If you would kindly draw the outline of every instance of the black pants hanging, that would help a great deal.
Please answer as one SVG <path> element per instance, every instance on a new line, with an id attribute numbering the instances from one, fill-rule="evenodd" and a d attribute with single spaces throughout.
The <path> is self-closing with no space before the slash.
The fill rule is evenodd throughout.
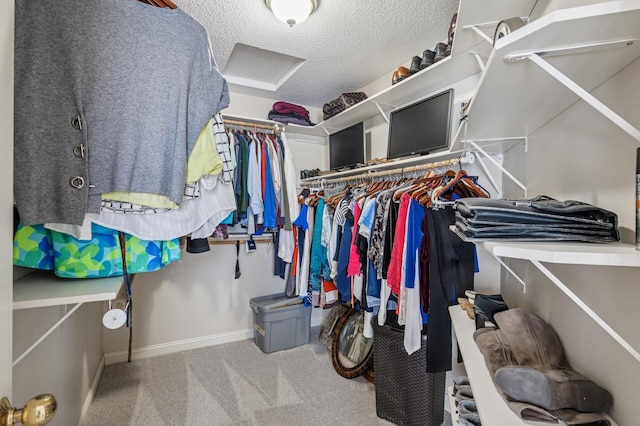
<path id="1" fill-rule="evenodd" d="M 455 214 L 451 207 L 437 209 L 425 208 L 425 215 L 429 237 L 429 277 L 430 291 L 429 296 L 430 308 L 427 326 L 427 335 L 426 366 L 427 372 L 433 373 L 451 370 L 452 349 L 451 332 L 451 322 L 448 310 L 449 306 L 455 304 L 458 296 L 464 294 L 465 290 L 473 290 L 475 249 L 474 244 L 464 242 L 450 230 L 449 226 L 454 224 Z"/>

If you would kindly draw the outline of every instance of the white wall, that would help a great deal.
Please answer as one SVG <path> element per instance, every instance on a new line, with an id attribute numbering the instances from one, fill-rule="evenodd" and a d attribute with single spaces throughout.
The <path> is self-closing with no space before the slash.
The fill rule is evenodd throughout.
<path id="1" fill-rule="evenodd" d="M 3 152 L 0 162 L 0 207 L 0 221 L 1 225 L 0 230 L 0 276 L 4 278 L 0 282 L 0 331 L 0 337 L 3 342 L 2 346 L 4 350 L 0 351 L 0 397 L 5 396 L 12 400 L 11 379 L 12 302 L 13 294 L 11 275 L 12 228 L 13 216 L 12 208 L 13 178 L 12 158 L 13 148 L 12 144 L 13 134 L 13 68 L 14 2 L 0 2 L 0 99 L 4 100 L 0 104 L 0 139 L 4 141 Z"/>
<path id="2" fill-rule="evenodd" d="M 234 244 L 214 244 L 209 252 L 197 254 L 182 252 L 182 260 L 168 265 L 160 271 L 137 275 L 133 284 L 133 359 L 253 337 L 253 317 L 249 304 L 250 298 L 284 292 L 285 281 L 273 274 L 273 245 L 261 241 L 256 252 L 247 254 L 243 244 L 240 255 L 242 275 L 238 280 L 234 279 L 236 249 Z M 302 169 L 328 168 L 328 154 L 324 138 L 286 133 L 293 158 L 297 176 Z M 275 101 L 231 92 L 231 106 L 223 114 L 264 119 Z M 124 328 L 117 330 L 104 330 L 104 349 L 107 364 L 125 361 L 128 342 L 128 329 Z M 311 322 L 318 325 L 322 313 L 321 309 L 314 309 Z"/>
<path id="3" fill-rule="evenodd" d="M 260 240 L 254 253 L 246 253 L 245 243 L 241 242 L 240 262 L 241 278 L 234 279 L 236 256 L 236 244 L 213 244 L 209 252 L 194 254 L 183 252 L 181 261 L 170 264 L 161 270 L 153 273 L 138 274 L 132 284 L 133 298 L 133 337 L 134 359 L 203 346 L 251 338 L 253 334 L 253 319 L 249 299 L 260 296 L 284 292 L 285 281 L 273 274 L 273 245 Z M 108 363 L 125 361 L 129 330 L 125 327 L 114 331 L 104 329 L 104 348 Z"/>
<path id="4" fill-rule="evenodd" d="M 573 199 L 591 203 L 617 213 L 624 242 L 633 243 L 635 227 L 635 179 L 637 142 L 613 125 L 582 100 L 530 136 L 526 158 L 526 182 L 531 196 L 543 194 L 559 199 Z M 559 335 L 569 361 L 572 367 L 611 392 L 615 401 L 611 415 L 621 426 L 638 424 L 636 403 L 632 395 L 637 395 L 636 383 L 640 382 L 640 364 L 529 262 L 512 260 L 508 263 L 524 278 L 527 285 L 525 294 L 520 284 L 507 274 L 503 276 L 502 290 L 510 306 L 520 306 L 526 311 L 535 313 L 550 323 Z M 638 268 L 621 267 L 570 266 L 553 264 L 547 266 L 558 277 L 636 350 L 640 350 L 640 336 L 637 318 L 638 285 L 640 277 Z M 640 75 L 640 59 L 636 61 L 594 91 L 594 95 L 637 128 L 640 128 L 638 75 Z"/>
<path id="5" fill-rule="evenodd" d="M 97 372 L 101 366 L 102 354 L 102 303 L 86 303 L 75 312 L 21 361 L 13 369 L 13 402 L 20 407 L 33 397 L 41 393 L 52 393 L 57 400 L 58 410 L 49 425 L 56 426 L 67 426 L 76 424 Z M 26 309 L 14 311 L 14 343 L 13 358 L 16 359 L 66 313 L 72 306 L 55 306 L 57 307 Z"/>

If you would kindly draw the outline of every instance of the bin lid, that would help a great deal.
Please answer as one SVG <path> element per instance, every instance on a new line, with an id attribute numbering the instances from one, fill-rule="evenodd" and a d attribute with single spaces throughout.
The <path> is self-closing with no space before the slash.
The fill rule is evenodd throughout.
<path id="1" fill-rule="evenodd" d="M 267 310 L 286 306 L 295 305 L 303 303 L 303 299 L 296 297 L 292 298 L 287 296 L 283 293 L 268 295 L 254 298 L 250 299 L 250 304 L 254 309 Z"/>

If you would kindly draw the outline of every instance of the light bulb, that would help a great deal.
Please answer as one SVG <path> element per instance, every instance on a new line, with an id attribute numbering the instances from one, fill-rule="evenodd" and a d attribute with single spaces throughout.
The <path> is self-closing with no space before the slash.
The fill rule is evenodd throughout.
<path id="1" fill-rule="evenodd" d="M 292 27 L 293 25 L 298 24 L 306 20 L 314 8 L 313 2 L 309 0 L 270 0 L 270 7 L 275 16 L 281 21 L 288 24 Z"/>

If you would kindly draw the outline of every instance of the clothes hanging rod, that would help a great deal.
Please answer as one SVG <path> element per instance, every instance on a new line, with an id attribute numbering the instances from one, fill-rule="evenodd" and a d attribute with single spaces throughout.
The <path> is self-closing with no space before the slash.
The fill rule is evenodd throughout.
<path id="1" fill-rule="evenodd" d="M 318 179 L 312 182 L 301 182 L 301 186 L 322 186 L 325 184 L 337 183 L 360 180 L 365 180 L 398 174 L 410 174 L 419 171 L 433 169 L 455 165 L 460 163 L 462 159 L 460 158 L 454 158 L 452 159 L 446 160 L 419 165 L 398 168 L 376 172 L 363 173 L 339 178 L 325 179 Z"/>
<path id="2" fill-rule="evenodd" d="M 284 127 L 281 129 L 279 125 L 269 125 L 242 121 L 226 119 L 223 119 L 223 122 L 227 125 L 232 125 L 246 127 L 258 128 L 272 130 L 276 131 L 280 131 L 284 129 Z"/>

